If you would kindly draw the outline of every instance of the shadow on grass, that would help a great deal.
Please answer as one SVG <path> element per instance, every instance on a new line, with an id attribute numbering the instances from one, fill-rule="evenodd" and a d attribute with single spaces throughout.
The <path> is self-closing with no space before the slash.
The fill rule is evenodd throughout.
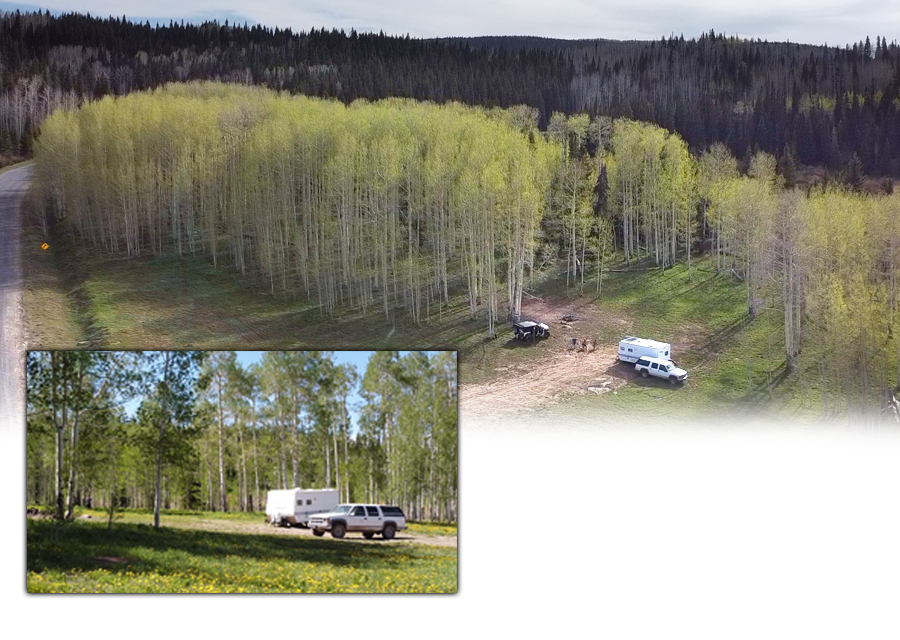
<path id="1" fill-rule="evenodd" d="M 503 349 L 514 349 L 538 347 L 546 340 L 544 339 L 537 339 L 530 342 L 513 338 L 509 338 L 502 346 Z"/>
<path id="2" fill-rule="evenodd" d="M 705 339 L 702 346 L 703 351 L 715 353 L 725 349 L 733 340 L 738 334 L 747 328 L 753 323 L 754 319 L 748 315 L 744 315 L 716 331 L 708 335 Z"/>
<path id="3" fill-rule="evenodd" d="M 620 379 L 639 387 L 654 388 L 667 388 L 678 389 L 684 386 L 683 383 L 672 384 L 668 380 L 664 380 L 660 378 L 649 376 L 645 378 L 638 374 L 634 364 L 616 360 L 604 373 L 610 377 Z"/>
<path id="4" fill-rule="evenodd" d="M 776 369 L 767 372 L 766 379 L 758 383 L 751 388 L 743 399 L 746 402 L 752 404 L 761 404 L 773 400 L 773 392 L 784 384 L 790 375 L 790 371 L 785 360 Z"/>
<path id="5" fill-rule="evenodd" d="M 82 338 L 78 346 L 93 348 L 98 347 L 108 342 L 108 332 L 99 321 L 90 295 L 85 285 L 88 275 L 71 234 L 65 231 L 61 224 L 51 218 L 49 226 L 49 241 L 53 249 L 53 257 L 63 285 L 75 314 Z"/>
<path id="6" fill-rule="evenodd" d="M 150 348 L 175 344 L 182 347 L 250 348 L 293 348 L 298 347 L 345 348 L 464 349 L 476 335 L 485 331 L 484 323 L 469 316 L 466 305 L 460 296 L 443 305 L 432 302 L 428 318 L 419 323 L 413 321 L 402 306 L 392 306 L 387 319 L 380 305 L 370 305 L 364 313 L 361 307 L 345 305 L 330 314 L 324 314 L 314 295 L 310 301 L 298 293 L 281 292 L 273 294 L 260 278 L 251 274 L 244 276 L 226 267 L 215 269 L 207 259 L 199 255 L 148 257 L 124 261 L 108 258 L 91 260 L 89 267 L 95 301 L 117 327 L 118 348 Z"/>
<path id="7" fill-rule="evenodd" d="M 214 559 L 234 558 L 255 561 L 305 562 L 339 567 L 352 566 L 357 569 L 376 568 L 418 557 L 426 553 L 414 546 L 346 540 L 336 540 L 274 535 L 215 532 L 165 527 L 158 530 L 144 524 L 115 524 L 111 530 L 103 524 L 72 522 L 62 525 L 49 520 L 28 519 L 27 524 L 27 570 L 38 572 L 51 570 L 70 572 L 74 570 L 87 571 L 99 568 L 135 572 L 153 571 L 165 573 L 181 570 L 178 559 L 184 555 Z M 152 555 L 165 557 L 172 553 L 171 564 L 156 562 L 146 557 Z M 114 562 L 111 569 L 109 558 L 124 559 L 124 562 Z"/>

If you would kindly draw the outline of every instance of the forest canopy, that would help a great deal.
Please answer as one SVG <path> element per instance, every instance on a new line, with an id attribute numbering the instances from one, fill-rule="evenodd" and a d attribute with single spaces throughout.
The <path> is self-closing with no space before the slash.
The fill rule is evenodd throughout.
<path id="1" fill-rule="evenodd" d="M 27 156 L 44 119 L 57 108 L 70 109 L 102 97 L 152 89 L 173 82 L 211 80 L 263 86 L 290 93 L 332 98 L 348 104 L 358 99 L 377 100 L 392 97 L 505 108 L 524 103 L 537 111 L 540 129 L 546 129 L 554 112 L 628 118 L 651 122 L 680 135 L 696 155 L 718 142 L 743 159 L 758 151 L 835 171 L 846 170 L 854 160 L 866 174 L 900 176 L 900 46 L 876 33 L 857 43 L 801 44 L 740 38 L 714 32 L 664 37 L 652 41 L 576 40 L 512 37 L 425 39 L 322 28 L 305 31 L 214 22 L 157 24 L 135 22 L 126 18 L 0 11 L 0 164 L 5 158 Z"/>

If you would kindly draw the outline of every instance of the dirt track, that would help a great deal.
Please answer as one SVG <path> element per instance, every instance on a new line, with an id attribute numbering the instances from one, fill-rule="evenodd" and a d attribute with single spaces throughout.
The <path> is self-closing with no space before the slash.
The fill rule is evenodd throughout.
<path id="1" fill-rule="evenodd" d="M 241 523 L 237 524 L 215 519 L 200 520 L 195 527 L 199 528 L 218 531 L 238 531 L 242 533 L 253 533 L 301 536 L 312 537 L 312 531 L 306 528 L 296 527 L 278 527 L 264 523 L 254 524 Z M 457 547 L 457 536 L 435 536 L 418 534 L 405 530 L 397 533 L 394 539 L 391 543 L 400 542 L 449 547 Z M 366 541 L 361 533 L 347 533 L 344 539 L 355 541 Z M 369 542 L 377 544 L 385 542 L 381 536 L 377 536 Z M 331 538 L 329 533 L 323 537 Z"/>
<path id="2" fill-rule="evenodd" d="M 527 369 L 499 370 L 500 378 L 492 382 L 484 384 L 461 385 L 460 391 L 461 405 L 465 412 L 473 414 L 509 415 L 548 406 L 565 396 L 589 393 L 604 393 L 613 392 L 626 383 L 631 375 L 630 371 L 617 363 L 615 345 L 601 345 L 592 353 L 577 352 L 558 346 Z"/>

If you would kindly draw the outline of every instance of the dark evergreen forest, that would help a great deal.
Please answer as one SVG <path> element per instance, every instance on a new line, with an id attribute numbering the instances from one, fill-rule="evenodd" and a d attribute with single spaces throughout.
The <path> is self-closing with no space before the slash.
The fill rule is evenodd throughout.
<path id="1" fill-rule="evenodd" d="M 169 82 L 205 79 L 261 85 L 294 93 L 336 98 L 348 103 L 358 99 L 375 100 L 391 96 L 496 107 L 526 104 L 538 109 L 543 129 L 554 112 L 633 117 L 678 132 L 696 154 L 721 141 L 740 159 L 762 150 L 784 161 L 884 176 L 900 176 L 900 46 L 880 36 L 847 46 L 816 46 L 732 38 L 712 31 L 697 38 L 671 37 L 657 41 L 565 40 L 504 37 L 432 40 L 322 29 L 305 32 L 223 23 L 152 25 L 129 22 L 125 17 L 101 19 L 81 14 L 0 13 L 0 156 L 27 156 L 42 120 L 56 108 L 72 108 L 87 100 L 156 87 Z"/>

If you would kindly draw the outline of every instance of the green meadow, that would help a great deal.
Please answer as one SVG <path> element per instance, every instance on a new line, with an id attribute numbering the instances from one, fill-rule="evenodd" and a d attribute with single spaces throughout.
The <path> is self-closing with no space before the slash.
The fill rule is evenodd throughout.
<path id="1" fill-rule="evenodd" d="M 455 593 L 457 589 L 457 548 L 401 541 L 318 538 L 292 531 L 259 532 L 260 514 L 221 514 L 189 512 L 165 514 L 159 530 L 147 524 L 148 514 L 127 512 L 109 528 L 101 511 L 81 511 L 80 515 L 92 515 L 91 520 L 81 518 L 62 524 L 46 519 L 27 519 L 27 592 L 32 593 Z M 428 531 L 412 525 L 410 531 L 421 535 L 455 535 L 455 527 L 428 525 Z"/>

